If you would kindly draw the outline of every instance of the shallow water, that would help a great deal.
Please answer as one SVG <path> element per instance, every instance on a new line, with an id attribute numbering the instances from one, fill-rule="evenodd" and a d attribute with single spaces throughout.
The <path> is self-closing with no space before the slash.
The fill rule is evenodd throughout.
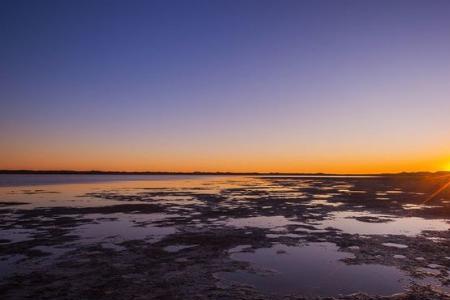
<path id="1" fill-rule="evenodd" d="M 398 217 L 391 215 L 383 215 L 365 212 L 333 212 L 329 218 L 322 222 L 318 227 L 322 229 L 329 227 L 335 228 L 341 230 L 346 233 L 368 235 L 389 235 L 387 234 L 398 235 L 415 236 L 427 230 L 435 231 L 450 230 L 450 223 L 445 219 L 427 219 L 416 217 Z M 359 217 L 367 217 L 378 218 L 381 220 L 385 220 L 385 222 L 376 223 L 372 222 L 364 222 L 354 219 Z"/>
<path id="2" fill-rule="evenodd" d="M 240 271 L 232 273 L 222 273 L 218 276 L 229 281 L 235 281 L 251 285 L 271 293 L 299 293 L 303 295 L 310 295 L 331 296 L 339 294 L 347 294 L 362 291 L 373 294 L 389 295 L 403 290 L 408 281 L 406 274 L 394 267 L 375 265 L 347 265 L 339 260 L 353 256 L 349 253 L 339 252 L 337 246 L 331 243 L 310 243 L 309 245 L 294 247 L 282 245 L 276 245 L 270 248 L 257 249 L 254 253 L 244 252 L 232 254 L 232 258 L 241 261 L 249 262 L 256 268 L 255 273 Z"/>
<path id="3" fill-rule="evenodd" d="M 32 187 L 45 185 L 68 184 L 97 183 L 120 181 L 118 182 L 133 181 L 167 181 L 180 180 L 197 179 L 200 177 L 196 175 L 119 175 L 109 174 L 107 175 L 101 174 L 26 174 L 0 174 L 0 186 L 6 186 L 10 187 L 15 186 L 28 186 Z"/>
<path id="4" fill-rule="evenodd" d="M 241 228 L 245 227 L 268 228 L 274 228 L 286 226 L 287 225 L 298 224 L 300 223 L 290 220 L 283 216 L 258 216 L 260 217 L 239 218 L 235 218 L 229 219 L 223 222 L 216 222 L 219 224 Z"/>
<path id="5" fill-rule="evenodd" d="M 429 255 L 429 248 L 438 245 L 444 253 L 449 239 L 444 233 L 450 229 L 449 217 L 439 211 L 449 208 L 448 196 L 443 196 L 439 204 L 421 205 L 421 201 L 434 189 L 419 190 L 406 182 L 398 187 L 396 181 L 388 184 L 373 177 L 276 176 L 271 178 L 234 176 L 72 175 L 0 175 L 0 272 L 3 277 L 51 268 L 57 262 L 71 262 L 71 250 L 81 256 L 90 246 L 96 251 L 111 250 L 127 257 L 129 253 L 152 251 L 157 255 L 171 255 L 177 257 L 161 261 L 165 264 L 194 261 L 192 257 L 184 257 L 199 251 L 202 263 L 219 259 L 214 255 L 226 253 L 235 261 L 246 263 L 246 268 L 233 269 L 233 265 L 224 265 L 223 269 L 230 272 L 215 272 L 225 283 L 250 284 L 263 293 L 333 296 L 361 291 L 369 294 L 386 295 L 404 291 L 412 278 L 407 269 L 411 262 L 407 251 L 414 251 L 414 257 L 422 257 L 417 269 L 437 265 L 439 272 L 428 272 L 429 282 L 436 286 L 441 285 L 436 278 L 448 271 L 450 264 Z M 395 235 L 407 240 L 423 236 L 429 231 L 437 233 L 424 239 L 433 245 L 413 249 L 394 239 L 383 240 L 383 236 Z M 378 239 L 366 251 L 379 246 L 374 253 L 368 253 L 373 262 L 355 261 L 364 241 Z M 217 239 L 215 234 L 222 234 L 221 230 L 232 233 L 229 241 Z M 140 241 L 131 252 L 124 242 Z M 341 242 L 342 237 L 353 240 L 350 244 Z M 354 259 L 352 264 L 346 263 L 343 259 Z M 414 240 L 408 240 L 408 245 L 414 245 Z M 156 279 L 163 274 L 154 274 Z"/>
<path id="6" fill-rule="evenodd" d="M 103 215 L 91 215 L 95 222 L 79 226 L 73 233 L 80 236 L 83 242 L 88 243 L 95 241 L 113 240 L 117 243 L 125 240 L 146 239 L 148 238 L 154 241 L 176 232 L 175 227 L 161 227 L 153 225 L 154 222 L 168 219 L 174 215 L 159 213 L 152 213 L 154 214 L 141 215 L 137 215 L 116 214 L 108 215 L 108 219 L 102 219 Z M 144 225 L 139 225 L 140 221 L 146 224 Z"/>

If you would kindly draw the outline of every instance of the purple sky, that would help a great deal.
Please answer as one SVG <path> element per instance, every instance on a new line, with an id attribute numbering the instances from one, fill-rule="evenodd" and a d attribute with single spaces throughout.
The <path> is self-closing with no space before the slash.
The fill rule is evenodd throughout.
<path id="1" fill-rule="evenodd" d="M 115 169 L 119 170 L 216 171 L 380 172 L 386 171 L 450 169 L 450 1 L 130 1 L 15 1 L 1 1 L 0 9 L 0 168 L 59 169 Z"/>

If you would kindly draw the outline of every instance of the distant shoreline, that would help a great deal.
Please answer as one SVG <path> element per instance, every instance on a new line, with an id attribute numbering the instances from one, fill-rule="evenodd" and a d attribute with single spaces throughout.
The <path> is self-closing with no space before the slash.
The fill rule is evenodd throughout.
<path id="1" fill-rule="evenodd" d="M 0 174 L 47 174 L 58 175 L 56 174 L 67 175 L 71 174 L 78 175 L 234 175 L 257 176 L 412 176 L 435 175 L 450 175 L 450 171 L 424 172 L 411 172 L 389 173 L 372 173 L 360 174 L 348 173 L 344 174 L 336 173 L 295 173 L 273 172 L 195 172 L 179 172 L 157 171 L 100 171 L 96 170 L 86 171 L 62 170 L 0 170 Z"/>

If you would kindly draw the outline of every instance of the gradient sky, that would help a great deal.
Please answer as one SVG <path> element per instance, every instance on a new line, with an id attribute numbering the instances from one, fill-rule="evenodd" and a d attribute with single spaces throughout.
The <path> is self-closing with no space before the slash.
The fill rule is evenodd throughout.
<path id="1" fill-rule="evenodd" d="M 450 1 L 264 1 L 260 0 L 224 1 L 124 1 L 46 1 L 0 0 L 0 169 L 72 169 L 180 171 L 259 171 L 360 173 L 450 169 Z"/>

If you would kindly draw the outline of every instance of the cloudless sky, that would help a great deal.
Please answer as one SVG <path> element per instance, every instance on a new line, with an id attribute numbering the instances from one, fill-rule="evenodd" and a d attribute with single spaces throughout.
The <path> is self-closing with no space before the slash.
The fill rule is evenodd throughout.
<path id="1" fill-rule="evenodd" d="M 0 169 L 29 169 L 213 171 L 349 172 L 355 173 L 450 169 L 450 1 L 399 1 L 285 1 L 244 0 L 178 1 L 115 1 L 111 0 L 49 1 L 0 0 Z"/>

